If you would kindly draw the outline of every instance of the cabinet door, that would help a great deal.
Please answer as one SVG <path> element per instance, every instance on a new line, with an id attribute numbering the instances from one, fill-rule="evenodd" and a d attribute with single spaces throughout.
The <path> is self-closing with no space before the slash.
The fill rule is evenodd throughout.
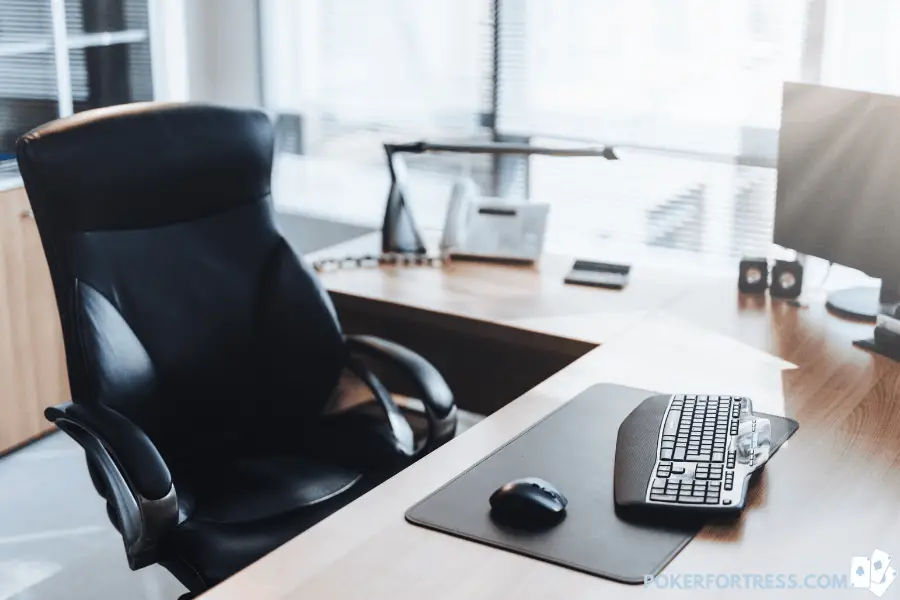
<path id="1" fill-rule="evenodd" d="M 60 324 L 48 268 L 24 189 L 17 188 L 0 193 L 0 454 L 5 452 L 53 428 L 43 417 L 43 408 L 69 400 L 68 382 Z"/>

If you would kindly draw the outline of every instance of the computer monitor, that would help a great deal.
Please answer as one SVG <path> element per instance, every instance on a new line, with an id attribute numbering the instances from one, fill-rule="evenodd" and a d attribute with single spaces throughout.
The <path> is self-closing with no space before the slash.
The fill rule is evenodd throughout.
<path id="1" fill-rule="evenodd" d="M 828 298 L 829 309 L 843 316 L 874 321 L 877 314 L 897 303 L 900 286 L 900 97 L 798 83 L 785 83 L 779 146 L 777 193 L 774 229 L 774 242 L 803 254 L 811 255 L 854 268 L 882 280 L 882 288 L 852 288 L 831 293 Z"/>

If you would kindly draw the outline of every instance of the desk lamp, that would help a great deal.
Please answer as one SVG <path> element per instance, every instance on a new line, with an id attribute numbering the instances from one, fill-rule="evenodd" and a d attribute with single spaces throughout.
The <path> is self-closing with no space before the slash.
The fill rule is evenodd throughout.
<path id="1" fill-rule="evenodd" d="M 403 154 L 420 154 L 430 152 L 440 152 L 499 155 L 540 155 L 564 157 L 601 157 L 611 161 L 619 159 L 611 147 L 595 148 L 558 148 L 534 146 L 528 144 L 495 142 L 491 143 L 456 144 L 434 143 L 420 141 L 411 143 L 399 144 L 384 143 L 391 178 L 391 182 L 382 229 L 382 253 L 425 254 L 426 250 L 410 209 L 406 202 L 406 164 Z"/>

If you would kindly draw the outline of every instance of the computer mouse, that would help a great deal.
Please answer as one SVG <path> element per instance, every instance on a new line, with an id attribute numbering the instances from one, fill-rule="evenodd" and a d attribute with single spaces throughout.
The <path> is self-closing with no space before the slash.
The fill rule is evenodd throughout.
<path id="1" fill-rule="evenodd" d="M 494 491 L 490 498 L 491 516 L 495 521 L 505 525 L 521 529 L 539 529 L 554 525 L 560 522 L 564 516 L 568 501 L 558 489 L 547 481 L 537 478 L 529 477 L 510 481 Z"/>

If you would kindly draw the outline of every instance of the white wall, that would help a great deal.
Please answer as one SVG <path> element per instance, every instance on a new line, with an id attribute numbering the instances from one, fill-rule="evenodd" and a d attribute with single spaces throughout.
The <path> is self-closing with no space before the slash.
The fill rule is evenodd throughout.
<path id="1" fill-rule="evenodd" d="M 192 101 L 211 102 L 234 105 L 258 106 L 262 103 L 261 92 L 261 71 L 257 0 L 184 0 L 184 12 L 188 76 L 188 99 Z"/>

